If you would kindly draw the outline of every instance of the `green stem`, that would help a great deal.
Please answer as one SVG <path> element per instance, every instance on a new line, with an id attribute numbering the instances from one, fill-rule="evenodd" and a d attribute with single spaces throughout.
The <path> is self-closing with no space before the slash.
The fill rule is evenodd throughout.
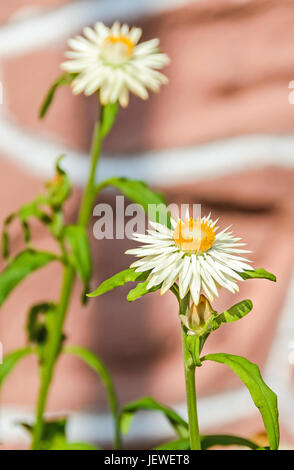
<path id="1" fill-rule="evenodd" d="M 36 417 L 36 421 L 33 438 L 32 449 L 36 450 L 40 449 L 44 423 L 44 415 L 49 391 L 54 372 L 55 366 L 61 347 L 64 323 L 74 284 L 75 278 L 75 272 L 73 268 L 69 266 L 65 266 L 59 304 L 56 319 L 56 324 L 54 330 L 54 334 L 50 339 L 50 343 L 48 346 L 48 355 L 46 363 L 41 369 L 41 382 L 37 405 Z M 95 187 L 95 176 L 101 148 L 105 132 L 102 128 L 103 126 L 103 115 L 105 108 L 102 109 L 101 118 L 97 119 L 94 130 L 91 149 L 91 163 L 89 175 L 86 187 L 84 191 L 78 218 L 78 225 L 85 227 L 88 225 L 94 200 L 97 194 Z M 116 430 L 115 447 L 120 449 L 121 443 L 120 433 Z"/>
<path id="2" fill-rule="evenodd" d="M 36 423 L 34 428 L 34 432 L 32 448 L 35 450 L 39 450 L 42 436 L 44 421 L 43 416 L 45 411 L 48 394 L 53 375 L 55 363 L 57 359 L 61 343 L 63 326 L 65 317 L 71 294 L 75 276 L 74 270 L 69 267 L 64 268 L 63 281 L 60 297 L 60 302 L 56 318 L 56 324 L 54 330 L 54 336 L 51 337 L 51 341 L 48 350 L 48 357 L 45 365 L 41 367 L 41 384 L 38 399 L 37 406 Z"/>
<path id="3" fill-rule="evenodd" d="M 196 390 L 195 383 L 195 369 L 196 369 L 191 356 L 188 345 L 186 328 L 182 324 L 182 341 L 183 347 L 184 369 L 185 373 L 186 395 L 188 414 L 189 429 L 190 445 L 191 450 L 201 450 L 197 410 Z M 187 315 L 189 307 L 189 294 L 186 298 L 181 301 L 180 310 L 181 315 Z"/>
<path id="4" fill-rule="evenodd" d="M 83 196 L 80 210 L 78 220 L 78 225 L 87 226 L 89 221 L 90 216 L 94 199 L 97 194 L 95 190 L 95 180 L 96 170 L 100 153 L 102 143 L 103 139 L 100 134 L 100 123 L 98 120 L 95 125 L 93 136 L 91 152 L 91 164 L 89 176 L 87 184 Z"/>

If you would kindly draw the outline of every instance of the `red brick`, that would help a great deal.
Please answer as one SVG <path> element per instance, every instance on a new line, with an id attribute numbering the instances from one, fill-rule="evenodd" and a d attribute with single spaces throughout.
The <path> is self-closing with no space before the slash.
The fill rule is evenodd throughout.
<path id="1" fill-rule="evenodd" d="M 72 0 L 24 0 L 26 1 L 20 0 L 8 0 L 10 1 L 1 2 L 0 9 L 0 24 L 3 24 L 13 19 L 15 15 L 21 14 L 27 10 L 33 11 L 32 10 L 34 7 L 36 10 L 45 11 L 51 8 L 55 8 L 71 1 Z"/>
<path id="2" fill-rule="evenodd" d="M 107 151 L 130 152 L 147 149 L 189 145 L 218 138 L 250 133 L 290 133 L 293 129 L 293 108 L 288 101 L 288 84 L 294 77 L 293 51 L 294 35 L 293 27 L 294 11 L 290 2 L 282 0 L 278 2 L 268 1 L 243 3 L 223 1 L 190 4 L 174 13 L 164 13 L 142 23 L 145 31 L 145 38 L 160 36 L 162 49 L 170 54 L 172 61 L 166 72 L 170 79 L 169 85 L 164 87 L 158 95 L 152 95 L 147 103 L 132 96 L 131 105 L 120 113 L 117 124 L 106 144 Z M 53 135 L 59 136 L 70 146 L 87 149 L 96 112 L 95 99 L 78 98 L 71 96 L 69 89 L 60 91 L 45 121 L 40 124 L 37 120 L 37 110 L 44 94 L 54 78 L 58 75 L 64 44 L 60 44 L 60 48 L 51 47 L 21 57 L 3 61 L 4 97 L 9 106 L 9 110 L 18 121 L 36 131 L 48 132 Z"/>
<path id="3" fill-rule="evenodd" d="M 80 284 L 77 282 L 66 327 L 68 342 L 75 344 L 81 344 L 101 354 L 114 374 L 122 402 L 150 393 L 162 401 L 173 403 L 184 399 L 184 386 L 179 325 L 175 300 L 170 294 L 161 297 L 156 293 L 130 305 L 125 299 L 127 289 L 120 289 L 96 300 L 92 299 L 84 311 L 80 305 Z M 256 214 L 235 208 L 228 211 L 214 207 L 211 199 L 209 207 L 213 209 L 213 216 L 221 216 L 223 226 L 233 222 L 236 233 L 244 237 L 253 253 L 252 258 L 257 267 L 264 267 L 278 274 L 279 285 L 272 285 L 266 281 L 249 281 L 240 285 L 240 295 L 233 296 L 224 290 L 221 294 L 221 301 L 214 303 L 219 312 L 242 298 L 253 298 L 254 311 L 240 322 L 222 328 L 210 338 L 205 352 L 221 351 L 243 355 L 263 366 L 271 344 L 293 262 L 293 250 L 291 242 L 293 235 L 293 214 L 283 215 L 284 205 L 281 213 L 267 210 Z M 1 310 L 1 334 L 5 352 L 20 346 L 25 342 L 24 329 L 26 312 L 31 303 L 42 300 L 57 298 L 61 272 L 58 264 L 52 264 L 29 278 L 11 295 Z M 50 409 L 81 408 L 97 405 L 106 400 L 103 391 L 95 375 L 75 359 L 66 357 L 60 360 L 50 399 Z M 92 240 L 94 263 L 93 287 L 112 274 L 126 267 L 130 260 L 122 254 L 131 243 L 127 240 L 105 240 L 100 242 Z M 3 392 L 3 403 L 34 405 L 38 383 L 35 359 L 28 359 L 19 366 L 6 383 Z M 1 162 L 1 175 L 6 185 L 1 186 L 0 199 L 10 201 L 9 211 L 15 209 L 19 203 L 39 190 L 40 184 L 36 179 L 26 176 L 12 165 Z M 218 365 L 208 364 L 199 370 L 198 389 L 201 396 L 240 386 L 240 382 L 226 369 Z M 288 196 L 292 190 L 290 173 L 279 170 L 263 172 L 225 178 L 221 187 L 230 186 L 230 181 L 238 179 L 241 189 L 247 180 L 260 182 L 260 191 L 275 174 L 276 179 L 285 179 L 281 189 L 288 187 Z M 36 235 L 38 246 L 48 249 L 53 247 L 47 234 L 38 228 Z M 182 189 L 181 196 L 199 202 L 203 190 L 200 185 L 199 192 Z M 222 192 L 215 181 L 206 183 L 205 190 L 215 191 L 215 199 L 220 204 Z M 75 193 L 68 208 L 68 216 L 70 221 L 76 212 L 78 194 Z M 13 233 L 14 244 L 20 249 L 21 241 L 18 230 L 15 226 Z M 177 201 L 172 188 L 168 193 L 170 200 Z M 108 196 L 103 200 L 111 202 L 112 198 Z M 280 191 L 276 186 L 277 201 Z"/>

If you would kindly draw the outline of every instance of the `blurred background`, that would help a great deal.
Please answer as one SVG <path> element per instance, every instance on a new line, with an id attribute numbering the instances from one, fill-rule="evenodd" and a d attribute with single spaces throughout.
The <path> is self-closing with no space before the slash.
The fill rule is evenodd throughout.
<path id="1" fill-rule="evenodd" d="M 241 322 L 221 328 L 208 341 L 204 352 L 224 352 L 243 355 L 260 366 L 264 378 L 279 397 L 282 438 L 282 447 L 294 446 L 294 278 L 293 273 L 294 191 L 294 5 L 292 0 L 76 0 L 11 0 L 0 4 L 0 73 L 2 102 L 0 109 L 0 220 L 40 192 L 44 181 L 53 176 L 55 158 L 63 152 L 68 156 L 63 163 L 76 187 L 66 209 L 69 222 L 75 219 L 88 167 L 87 155 L 96 111 L 96 98 L 73 97 L 69 88 L 60 89 L 46 119 L 38 122 L 38 108 L 47 89 L 60 72 L 59 66 L 66 48 L 66 39 L 99 20 L 110 24 L 116 19 L 144 27 L 143 40 L 159 36 L 162 48 L 172 59 L 165 71 L 171 82 L 145 103 L 132 96 L 130 107 L 120 111 L 114 130 L 107 139 L 98 178 L 120 175 L 141 179 L 165 193 L 169 203 L 202 203 L 202 213 L 211 211 L 214 218 L 220 217 L 222 226 L 233 224 L 233 230 L 247 241 L 255 267 L 264 267 L 278 276 L 277 284 L 259 280 L 242 283 L 238 296 L 225 291 L 214 307 L 221 310 L 244 298 L 253 299 L 254 310 Z M 81 285 L 77 282 L 66 326 L 69 343 L 85 345 L 101 355 L 113 374 L 121 404 L 148 394 L 186 415 L 180 332 L 175 302 L 169 293 L 160 299 L 156 293 L 129 305 L 125 299 L 126 290 L 121 289 L 89 302 L 84 310 L 80 304 Z M 98 442 L 103 446 L 111 446 L 112 426 L 103 388 L 95 374 L 74 358 L 62 357 L 58 364 L 48 406 L 48 416 L 69 415 L 68 434 L 69 440 Z M 199 417 L 202 432 L 225 432 L 256 437 L 264 444 L 263 425 L 248 393 L 225 366 L 208 364 L 198 371 Z M 16 422 L 32 419 L 38 388 L 37 364 L 34 358 L 27 358 L 15 369 L 2 390 L 0 428 L 4 448 L 26 448 L 29 439 Z M 59 266 L 51 265 L 33 275 L 16 289 L 0 311 L 0 337 L 5 354 L 25 343 L 25 320 L 28 307 L 34 302 L 57 298 L 61 272 Z M 128 240 L 96 240 L 91 238 L 95 269 L 92 288 L 130 263 L 123 253 L 132 243 Z M 170 437 L 171 431 L 162 416 L 148 412 L 137 415 L 126 443 L 131 448 L 150 447 Z M 37 223 L 33 233 L 39 247 L 49 249 L 52 241 Z M 12 230 L 13 245 L 21 250 L 22 242 L 19 227 Z M 115 203 L 115 192 L 107 192 L 101 197 L 104 202 Z"/>

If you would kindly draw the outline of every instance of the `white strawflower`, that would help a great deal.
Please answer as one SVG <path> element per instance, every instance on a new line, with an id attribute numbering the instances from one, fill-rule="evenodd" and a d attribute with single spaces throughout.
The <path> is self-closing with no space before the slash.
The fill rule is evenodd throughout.
<path id="1" fill-rule="evenodd" d="M 184 222 L 180 218 L 177 222 L 172 219 L 172 230 L 158 223 L 150 222 L 152 229 L 148 231 L 148 235 L 133 234 L 133 239 L 144 244 L 141 247 L 129 250 L 125 253 L 135 255 L 141 258 L 130 266 L 135 267 L 137 272 L 151 271 L 148 278 L 149 282 L 148 289 L 161 284 L 161 294 L 165 293 L 174 283 L 178 283 L 180 297 L 183 298 L 190 291 L 194 304 L 197 305 L 202 291 L 212 301 L 214 296 L 218 296 L 218 288 L 223 287 L 234 293 L 239 290 L 237 282 L 244 279 L 237 273 L 253 269 L 248 263 L 250 261 L 236 254 L 246 253 L 250 251 L 239 248 L 245 243 L 240 243 L 241 238 L 235 238 L 229 230 L 230 226 L 217 233 L 216 221 L 212 221 L 209 216 L 197 220 L 187 217 Z"/>
<path id="2" fill-rule="evenodd" d="M 129 99 L 129 90 L 144 100 L 148 98 L 147 88 L 155 92 L 159 90 L 161 84 L 167 83 L 167 78 L 157 70 L 169 63 L 169 59 L 167 55 L 158 51 L 159 39 L 154 39 L 138 44 L 142 32 L 141 28 L 134 27 L 130 29 L 128 25 L 115 22 L 111 28 L 106 27 L 103 23 L 98 22 L 93 29 L 89 27 L 83 28 L 84 35 L 69 39 L 68 43 L 72 50 L 65 53 L 69 60 L 61 64 L 62 69 L 71 73 L 79 73 L 72 83 L 73 93 L 78 94 L 84 92 L 87 96 L 99 91 L 102 105 L 119 101 L 120 105 L 124 107 L 128 105 Z"/>

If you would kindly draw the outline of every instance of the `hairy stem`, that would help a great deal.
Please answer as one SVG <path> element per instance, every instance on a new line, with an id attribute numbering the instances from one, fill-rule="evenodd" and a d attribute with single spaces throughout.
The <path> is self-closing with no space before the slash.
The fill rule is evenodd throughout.
<path id="1" fill-rule="evenodd" d="M 201 450 L 197 410 L 196 388 L 195 383 L 195 369 L 196 369 L 191 356 L 188 345 L 186 328 L 182 324 L 182 342 L 183 348 L 184 370 L 185 374 L 186 394 L 188 417 L 189 428 L 190 446 L 191 450 Z M 186 298 L 181 301 L 180 310 L 181 315 L 187 315 L 189 307 L 189 295 L 187 295 Z"/>
<path id="2" fill-rule="evenodd" d="M 61 347 L 63 332 L 63 328 L 74 285 L 75 277 L 75 272 L 73 268 L 69 266 L 65 266 L 63 276 L 63 280 L 54 331 L 48 346 L 48 354 L 46 362 L 41 368 L 41 382 L 38 399 L 32 447 L 35 450 L 40 449 L 44 424 L 44 416 L 48 395 L 54 372 L 55 366 Z M 102 126 L 104 107 L 101 113 L 101 118 L 97 119 L 94 130 L 91 149 L 91 165 L 88 180 L 84 191 L 79 213 L 77 224 L 84 227 L 88 225 L 94 200 L 97 195 L 95 188 L 95 178 L 101 147 L 105 135 L 101 130 Z M 121 444 L 121 437 L 116 425 L 115 436 L 115 448 L 120 448 Z"/>

